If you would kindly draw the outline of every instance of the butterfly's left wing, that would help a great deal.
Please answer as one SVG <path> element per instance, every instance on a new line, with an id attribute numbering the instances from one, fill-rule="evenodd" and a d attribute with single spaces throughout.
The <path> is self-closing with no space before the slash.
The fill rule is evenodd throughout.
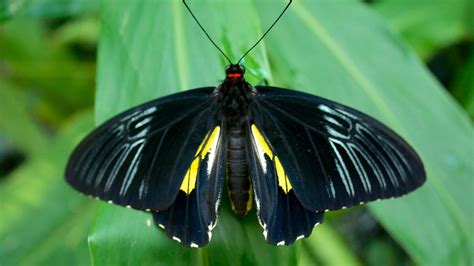
<path id="1" fill-rule="evenodd" d="M 288 186 L 305 209 L 317 212 L 342 208 L 374 200 L 399 196 L 407 193 L 422 185 L 426 178 L 422 162 L 413 149 L 400 137 L 390 129 L 374 119 L 360 112 L 329 100 L 305 93 L 284 89 L 261 86 L 257 88 L 256 100 L 251 109 L 253 120 L 251 126 L 255 128 L 252 138 L 260 141 L 260 154 L 265 154 L 265 159 L 276 165 L 278 183 L 281 187 Z M 283 174 L 279 175 L 278 168 Z"/>

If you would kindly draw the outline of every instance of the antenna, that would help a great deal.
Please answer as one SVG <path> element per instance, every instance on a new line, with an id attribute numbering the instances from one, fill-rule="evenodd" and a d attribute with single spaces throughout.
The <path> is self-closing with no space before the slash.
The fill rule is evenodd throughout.
<path id="1" fill-rule="evenodd" d="M 283 10 L 277 18 L 272 24 L 266 31 L 257 41 L 248 51 L 244 53 L 240 59 L 238 60 L 237 64 L 239 64 L 243 58 L 253 50 L 263 39 L 275 25 L 280 19 L 289 7 L 293 1 L 294 0 L 289 0 L 288 4 L 287 4 Z"/>
<path id="2" fill-rule="evenodd" d="M 211 42 L 221 53 L 228 61 L 231 65 L 232 63 L 231 61 L 227 56 L 213 40 L 207 32 L 203 27 L 192 11 L 188 5 L 187 6 L 186 0 L 183 0 L 183 3 L 187 9 L 198 25 L 207 37 Z"/>
<path id="3" fill-rule="evenodd" d="M 257 41 L 253 46 L 244 53 L 238 61 L 237 64 L 238 65 L 244 57 L 252 51 L 263 39 L 275 25 L 280 19 L 289 7 L 293 1 L 294 0 L 289 0 L 288 4 L 287 4 L 283 10 L 277 18 L 265 32 Z M 190 8 L 186 2 L 186 0 L 182 0 L 183 3 L 195 21 L 210 41 L 220 52 L 227 60 L 231 65 L 233 64 L 231 60 L 228 57 L 223 51 L 213 40 L 201 24 Z"/>

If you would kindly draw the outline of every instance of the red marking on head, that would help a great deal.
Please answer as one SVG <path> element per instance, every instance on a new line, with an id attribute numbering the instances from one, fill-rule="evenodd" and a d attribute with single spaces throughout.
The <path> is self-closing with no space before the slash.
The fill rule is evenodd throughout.
<path id="1" fill-rule="evenodd" d="M 227 74 L 227 77 L 230 78 L 238 78 L 242 77 L 242 74 L 240 73 L 231 73 Z"/>

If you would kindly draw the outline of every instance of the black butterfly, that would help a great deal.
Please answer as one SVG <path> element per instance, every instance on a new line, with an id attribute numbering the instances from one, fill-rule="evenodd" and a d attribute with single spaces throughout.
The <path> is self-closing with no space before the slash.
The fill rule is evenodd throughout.
<path id="1" fill-rule="evenodd" d="M 270 244 L 287 245 L 310 235 L 314 226 L 322 222 L 324 211 L 343 208 L 374 200 L 395 197 L 408 193 L 425 183 L 425 174 L 421 160 L 410 146 L 391 130 L 374 119 L 349 107 L 312 95 L 291 90 L 265 86 L 253 87 L 244 80 L 244 67 L 238 63 L 227 66 L 225 80 L 217 87 L 205 87 L 175 94 L 140 105 L 114 117 L 99 127 L 81 142 L 70 157 L 66 172 L 66 181 L 79 191 L 119 205 L 151 212 L 157 225 L 164 229 L 169 237 L 187 246 L 198 247 L 205 245 L 210 241 L 212 228 L 216 225 L 223 186 L 227 185 L 232 209 L 237 216 L 245 216 L 255 204 L 260 223 L 264 230 L 264 237 Z"/>

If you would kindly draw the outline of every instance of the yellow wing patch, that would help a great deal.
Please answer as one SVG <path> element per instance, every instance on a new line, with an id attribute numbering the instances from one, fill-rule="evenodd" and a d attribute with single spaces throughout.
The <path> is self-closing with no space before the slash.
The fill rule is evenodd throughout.
<path id="1" fill-rule="evenodd" d="M 188 195 L 194 190 L 196 185 L 198 172 L 199 172 L 200 162 L 202 160 L 210 153 L 214 153 L 215 152 L 220 133 L 220 127 L 216 126 L 209 136 L 209 132 L 204 139 L 204 141 L 200 145 L 196 152 L 195 157 L 187 171 L 184 177 L 184 179 L 179 189 L 183 191 Z"/>
<path id="2" fill-rule="evenodd" d="M 292 188 L 292 186 L 284 169 L 280 162 L 279 158 L 276 155 L 275 157 L 275 165 L 278 179 L 278 183 L 285 193 L 288 193 Z"/>
<path id="3" fill-rule="evenodd" d="M 252 124 L 251 129 L 253 138 L 257 148 L 259 154 L 256 154 L 264 167 L 266 166 L 264 155 L 265 154 L 274 162 L 278 180 L 278 185 L 282 188 L 285 193 L 287 193 L 293 188 L 284 169 L 278 157 L 279 156 L 274 155 L 269 145 L 263 136 L 255 125 L 256 124 Z"/>

